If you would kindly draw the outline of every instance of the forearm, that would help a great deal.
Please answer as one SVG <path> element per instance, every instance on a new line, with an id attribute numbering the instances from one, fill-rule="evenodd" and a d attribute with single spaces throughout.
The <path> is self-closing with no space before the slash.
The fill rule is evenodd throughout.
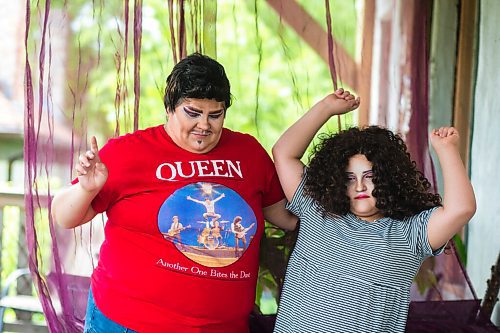
<path id="1" fill-rule="evenodd" d="M 474 214 L 476 209 L 476 203 L 473 189 L 466 170 L 459 153 L 457 147 L 443 147 L 436 151 L 442 170 L 444 186 L 443 203 L 443 208 L 446 213 L 454 216 L 457 225 L 460 227 L 466 224 Z"/>
<path id="2" fill-rule="evenodd" d="M 286 200 L 282 200 L 272 205 L 264 208 L 263 209 L 264 218 L 269 222 L 278 227 L 282 229 L 289 230 L 294 230 L 296 227 L 298 220 L 299 219 L 285 208 Z"/>
<path id="3" fill-rule="evenodd" d="M 91 220 L 96 214 L 91 205 L 91 202 L 98 193 L 98 191 L 91 192 L 84 190 L 78 183 L 62 190 L 56 194 L 52 202 L 51 211 L 53 219 L 61 226 L 65 228 L 73 228 L 83 224 Z"/>
<path id="4" fill-rule="evenodd" d="M 316 104 L 304 115 L 288 129 L 284 133 L 278 140 L 273 148 L 273 155 L 275 159 L 286 158 L 300 160 L 319 129 L 326 123 L 331 116 L 326 105 L 321 101 Z"/>

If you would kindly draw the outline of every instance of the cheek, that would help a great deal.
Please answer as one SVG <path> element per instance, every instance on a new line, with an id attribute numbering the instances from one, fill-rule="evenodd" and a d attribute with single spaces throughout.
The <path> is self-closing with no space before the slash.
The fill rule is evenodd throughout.
<path id="1" fill-rule="evenodd" d="M 355 189 L 347 187 L 347 192 L 346 192 L 348 197 L 351 202 L 353 202 L 356 200 L 354 199 L 357 194 L 357 191 L 356 193 Z"/>
<path id="2" fill-rule="evenodd" d="M 220 117 L 222 118 L 213 121 L 211 125 L 213 129 L 219 130 L 222 129 L 224 122 L 224 118 Z"/>

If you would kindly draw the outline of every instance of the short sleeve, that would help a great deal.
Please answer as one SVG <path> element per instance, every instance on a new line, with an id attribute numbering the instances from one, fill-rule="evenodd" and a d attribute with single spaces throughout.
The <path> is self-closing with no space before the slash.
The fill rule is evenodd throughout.
<path id="1" fill-rule="evenodd" d="M 287 203 L 286 208 L 293 214 L 299 217 L 299 218 L 303 216 L 306 209 L 311 207 L 313 203 L 313 199 L 309 196 L 305 194 L 305 185 L 307 177 L 307 167 L 304 167 L 302 178 L 293 196 L 291 201 Z"/>
<path id="2" fill-rule="evenodd" d="M 257 178 L 262 181 L 261 188 L 263 192 L 262 195 L 262 207 L 268 207 L 284 199 L 285 197 L 276 170 L 275 166 L 271 158 L 267 152 L 256 139 L 250 136 L 251 142 L 254 146 L 253 150 L 256 155 L 255 161 L 258 161 L 255 166 L 260 170 L 255 170 L 257 175 L 262 175 L 262 177 Z"/>
<path id="3" fill-rule="evenodd" d="M 446 245 L 446 244 L 437 250 L 433 251 L 428 238 L 428 224 L 431 214 L 439 207 L 435 207 L 423 211 L 407 219 L 408 224 L 409 222 L 410 234 L 410 244 L 413 251 L 418 255 L 422 257 L 436 256 L 442 253 Z"/>

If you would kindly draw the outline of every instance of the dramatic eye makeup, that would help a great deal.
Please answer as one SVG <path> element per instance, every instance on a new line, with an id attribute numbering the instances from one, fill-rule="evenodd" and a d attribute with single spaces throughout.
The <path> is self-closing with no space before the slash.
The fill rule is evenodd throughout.
<path id="1" fill-rule="evenodd" d="M 357 179 L 355 174 L 351 172 L 347 172 L 346 175 L 348 185 L 349 184 L 355 183 Z M 373 172 L 372 170 L 362 171 L 362 178 L 366 179 L 371 181 L 373 178 Z"/>
<path id="2" fill-rule="evenodd" d="M 194 109 L 186 106 L 184 106 L 183 109 L 184 113 L 189 117 L 194 119 L 195 118 L 201 117 L 203 115 L 203 111 Z M 209 113 L 208 117 L 211 119 L 217 119 L 221 117 L 224 113 L 224 109 Z"/>
<path id="3" fill-rule="evenodd" d="M 356 179 L 355 175 L 351 173 L 347 173 L 346 175 L 347 181 L 347 183 L 352 183 L 356 181 Z"/>
<path id="4" fill-rule="evenodd" d="M 191 118 L 196 118 L 201 116 L 202 114 L 202 112 L 201 111 L 197 111 L 187 107 L 183 107 L 183 110 L 185 114 Z"/>
<path id="5" fill-rule="evenodd" d="M 371 170 L 363 172 L 363 177 L 366 179 L 372 179 L 373 177 L 373 172 L 374 171 Z"/>
<path id="6" fill-rule="evenodd" d="M 221 117 L 224 113 L 224 110 L 222 110 L 212 113 L 210 113 L 209 116 L 211 119 L 217 119 Z"/>

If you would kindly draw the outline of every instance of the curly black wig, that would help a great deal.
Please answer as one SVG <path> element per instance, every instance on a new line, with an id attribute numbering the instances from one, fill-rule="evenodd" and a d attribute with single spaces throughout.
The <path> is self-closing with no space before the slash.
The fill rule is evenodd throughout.
<path id="1" fill-rule="evenodd" d="M 347 189 L 347 180 L 346 170 L 350 158 L 357 154 L 363 154 L 373 165 L 373 176 L 374 189 L 372 194 L 376 199 L 376 206 L 383 216 L 399 219 L 411 216 L 426 209 L 441 205 L 441 196 L 429 192 L 430 184 L 423 174 L 417 170 L 415 162 L 411 158 L 403 139 L 389 130 L 376 126 L 370 126 L 363 128 L 354 127 L 335 134 L 324 134 L 319 137 L 321 141 L 313 149 L 310 159 L 305 186 L 305 191 L 323 207 L 326 214 L 343 215 L 349 212 L 350 208 L 349 198 L 346 193 Z"/>

